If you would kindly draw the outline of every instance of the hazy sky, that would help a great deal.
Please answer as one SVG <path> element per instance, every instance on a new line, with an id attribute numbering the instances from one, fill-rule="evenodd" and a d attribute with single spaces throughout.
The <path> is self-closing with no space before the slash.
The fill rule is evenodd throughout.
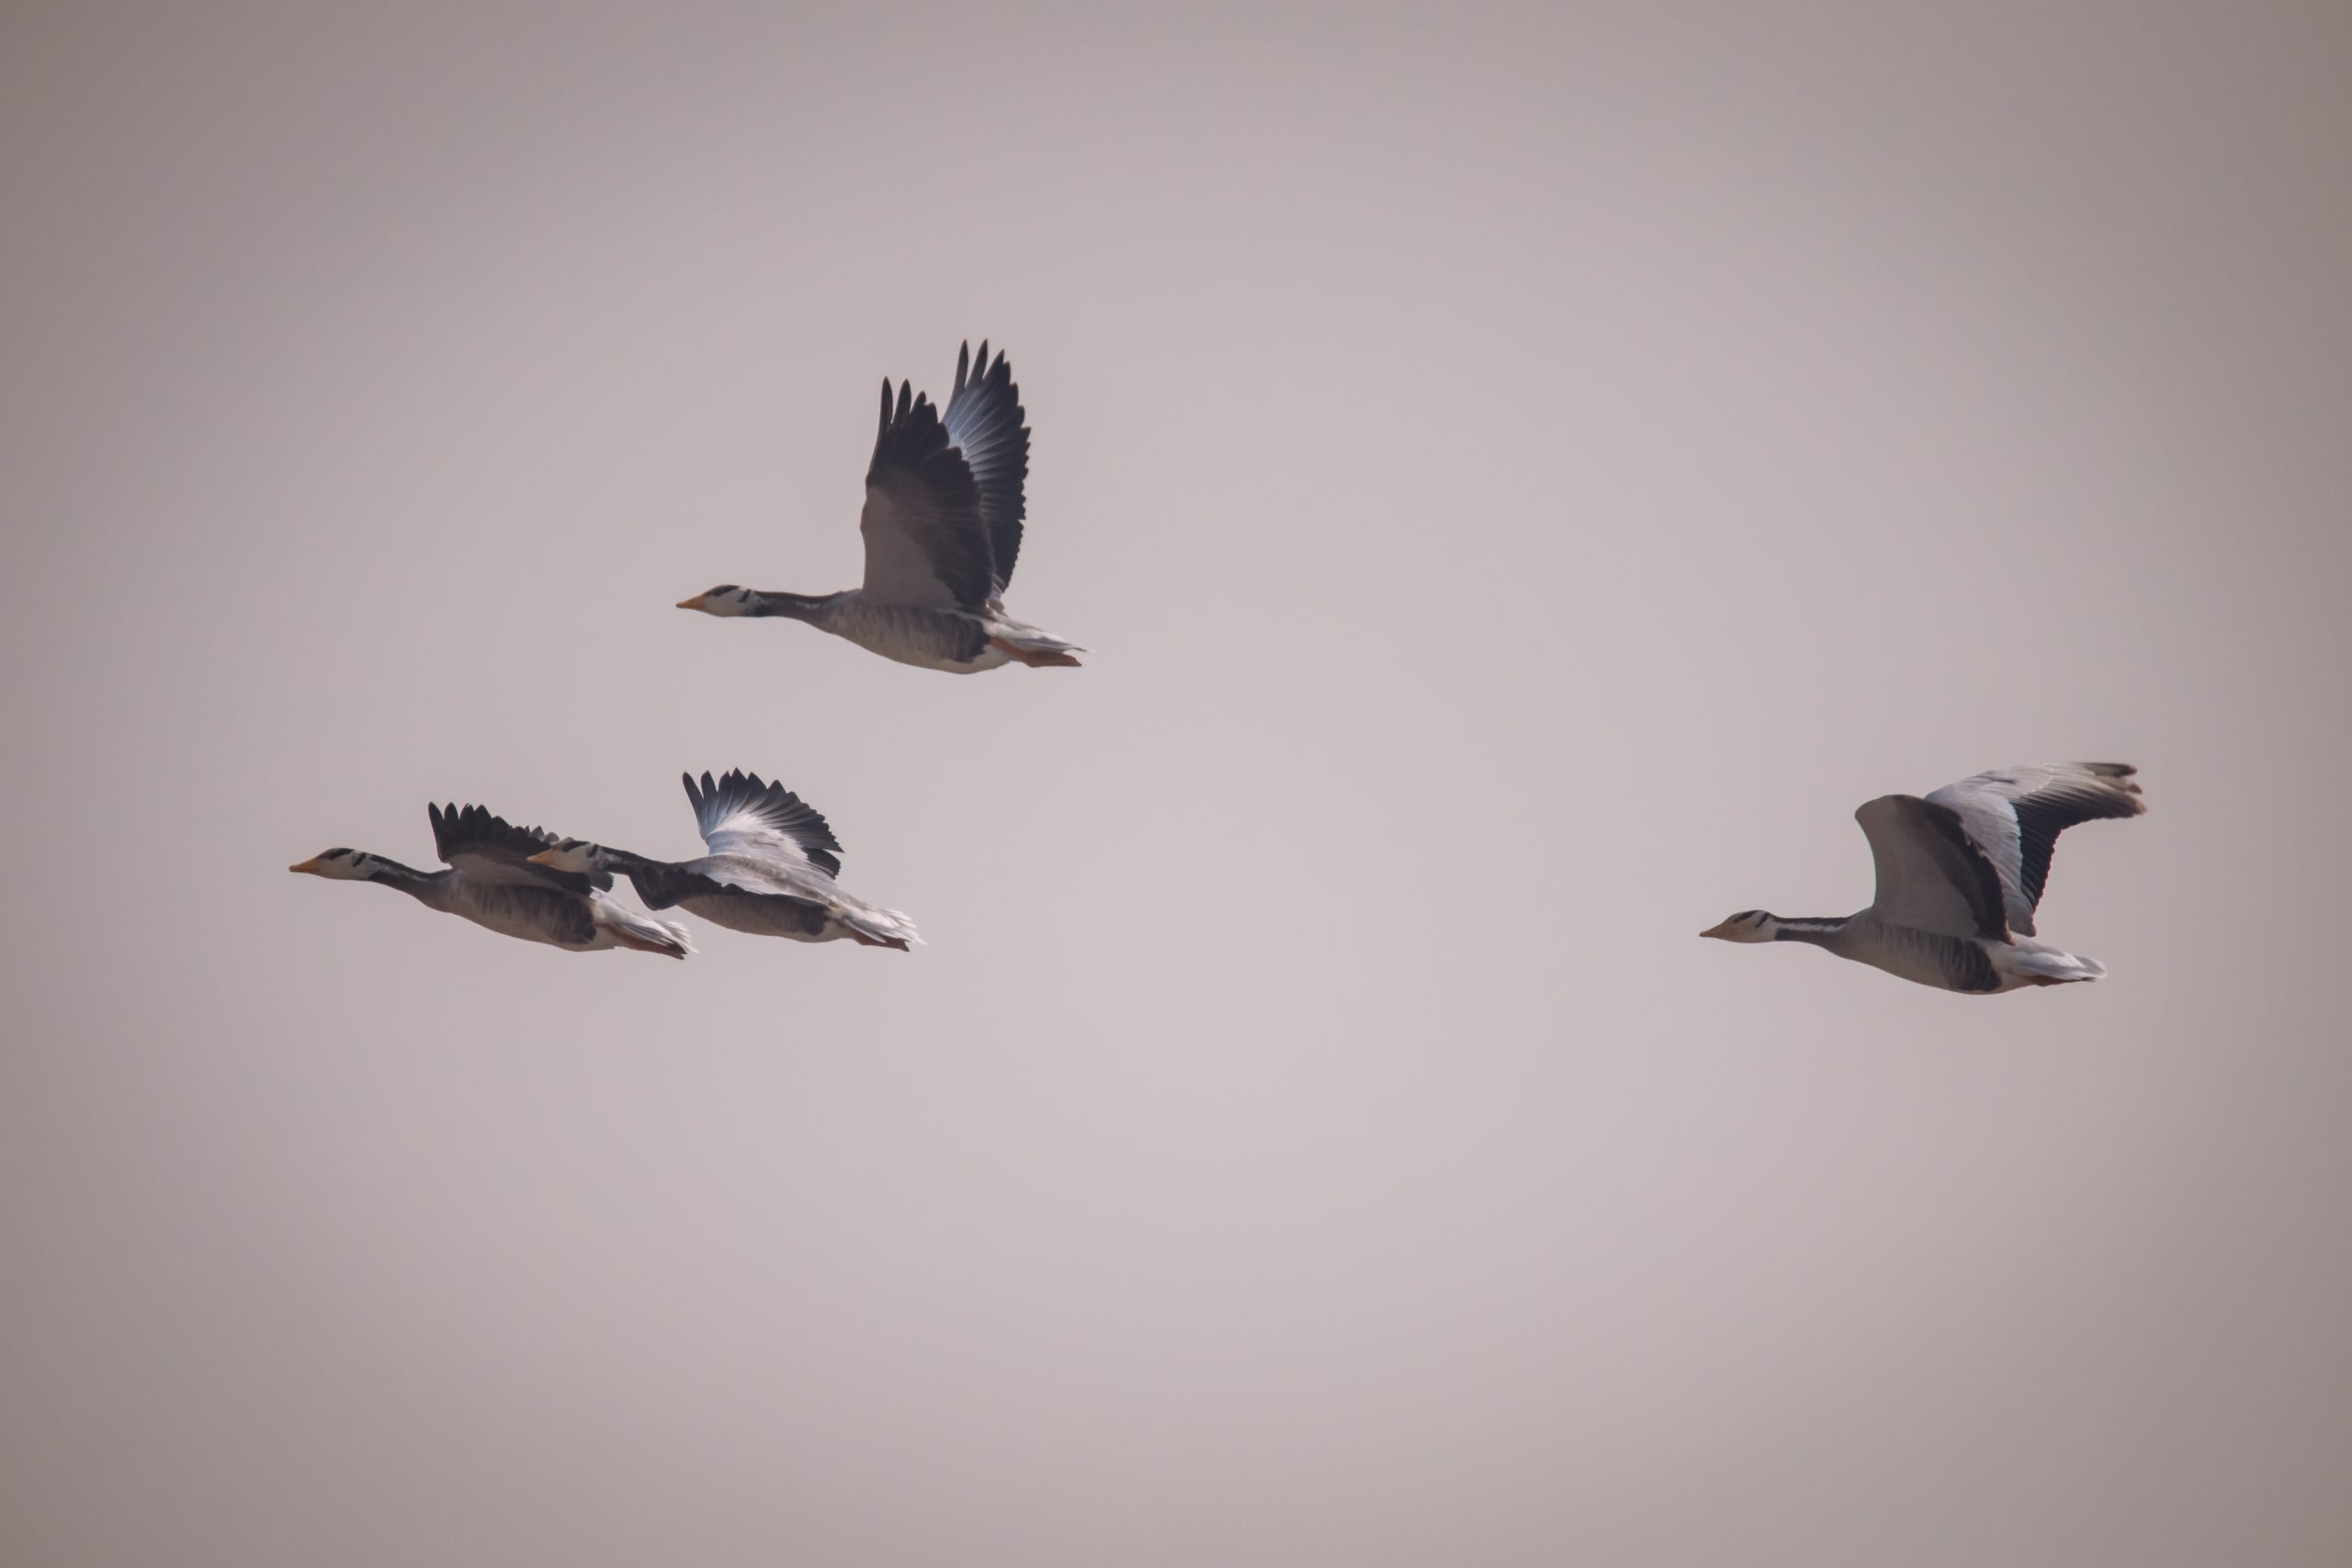
<path id="1" fill-rule="evenodd" d="M 2304 1565 L 2352 1560 L 2352 1067 L 2343 997 L 2352 457 L 2352 18 L 2337 5 L 1167 6 L 23 5 L 0 17 L 0 623 L 8 867 L 0 1092 L 0 1557 L 27 1568 L 622 1565 Z M 695 960 L 560 953 L 283 867 L 338 843 L 430 864 L 427 800 L 458 800 L 662 855 L 695 850 L 682 769 L 777 774 L 831 816 L 854 892 L 915 916 L 932 944 L 910 955 L 697 931 Z M 954 678 L 894 665 L 789 623 L 715 622 L 670 605 L 720 581 L 818 592 L 857 581 L 856 513 L 881 376 L 944 392 L 965 335 L 1009 348 L 1036 435 L 1014 612 L 1093 649 L 1087 668 Z M 1856 804 L 2007 762 L 2137 761 L 2151 813 L 2066 836 L 2042 933 L 2111 966 L 2107 983 L 1986 999 L 1938 994 L 1815 953 L 1699 942 L 1731 910 L 1844 913 L 1871 893 Z"/>

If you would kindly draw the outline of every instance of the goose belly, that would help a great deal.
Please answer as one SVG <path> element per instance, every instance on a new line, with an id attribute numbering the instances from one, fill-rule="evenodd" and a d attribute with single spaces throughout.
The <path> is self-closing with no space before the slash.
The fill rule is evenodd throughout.
<path id="1" fill-rule="evenodd" d="M 559 889 L 496 885 L 457 888 L 444 907 L 450 912 L 502 935 L 575 950 L 589 950 L 614 945 L 611 935 L 594 923 L 588 911 L 577 897 Z"/>
<path id="2" fill-rule="evenodd" d="M 1983 941 L 1873 921 L 1845 932 L 1832 951 L 1917 984 L 1968 994 L 1990 994 L 2014 987 L 2015 983 L 1997 970 Z"/>
<path id="3" fill-rule="evenodd" d="M 978 672 L 1008 663 L 1009 655 L 992 645 L 985 623 L 960 612 L 873 604 L 853 600 L 822 621 L 823 628 L 882 657 L 918 667 L 953 672 Z"/>
<path id="4" fill-rule="evenodd" d="M 814 942 L 829 940 L 846 933 L 823 906 L 783 897 L 745 894 L 696 895 L 681 900 L 681 907 L 713 924 L 749 934 L 785 937 L 792 940 Z"/>

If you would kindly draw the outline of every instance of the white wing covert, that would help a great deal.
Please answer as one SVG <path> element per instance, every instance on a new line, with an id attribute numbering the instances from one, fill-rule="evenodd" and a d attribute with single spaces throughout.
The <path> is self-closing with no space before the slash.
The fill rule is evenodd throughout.
<path id="1" fill-rule="evenodd" d="M 733 855 L 808 868 L 827 879 L 839 874 L 842 848 L 822 815 L 780 784 L 771 784 L 753 774 L 732 770 L 716 780 L 706 771 L 698 784 L 692 774 L 684 775 L 684 787 L 696 814 L 698 830 L 713 856 Z"/>

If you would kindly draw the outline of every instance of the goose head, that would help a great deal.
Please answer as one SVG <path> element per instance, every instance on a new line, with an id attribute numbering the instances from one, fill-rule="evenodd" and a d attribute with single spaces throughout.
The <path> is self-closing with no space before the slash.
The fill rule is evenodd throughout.
<path id="1" fill-rule="evenodd" d="M 728 617 L 759 615 L 759 595 L 756 592 L 731 584 L 723 584 L 677 603 L 677 608 L 698 611 L 714 616 Z"/>
<path id="2" fill-rule="evenodd" d="M 529 862 L 561 872 L 591 875 L 616 868 L 611 852 L 593 842 L 573 839 L 565 839 L 528 857 Z"/>
<path id="3" fill-rule="evenodd" d="M 288 868 L 291 872 L 338 880 L 372 880 L 381 873 L 393 869 L 391 863 L 369 852 L 337 846 Z"/>
<path id="4" fill-rule="evenodd" d="M 1736 913 L 1715 926 L 1701 932 L 1702 937 L 1741 942 L 1757 942 L 1775 941 L 1781 923 L 1780 918 L 1767 911 L 1752 909 Z"/>

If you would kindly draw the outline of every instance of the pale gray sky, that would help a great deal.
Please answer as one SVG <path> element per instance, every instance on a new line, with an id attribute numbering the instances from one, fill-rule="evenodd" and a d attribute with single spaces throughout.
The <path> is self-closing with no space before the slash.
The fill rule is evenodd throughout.
<path id="1" fill-rule="evenodd" d="M 868 1564 L 2311 1564 L 2352 1557 L 2352 1068 L 2340 990 L 2352 411 L 2352 22 L 2335 6 L 1719 4 L 1514 7 L 989 6 L 16 5 L 0 23 L 0 617 L 9 869 L 0 1090 L 0 1557 L 29 1565 Z M 661 854 L 695 847 L 678 773 L 734 765 L 781 776 L 832 818 L 854 891 L 915 915 L 932 944 L 910 956 L 698 931 L 694 962 L 558 953 L 283 867 L 334 843 L 428 863 L 427 799 L 460 800 Z M 1094 649 L 1087 669 L 954 678 L 902 668 L 790 624 L 715 622 L 669 606 L 714 582 L 847 587 L 877 379 L 944 389 L 965 335 L 1009 348 L 1036 435 L 1015 612 Z M 2152 811 L 2066 836 L 2042 930 L 2112 968 L 2106 984 L 1988 999 L 1945 996 L 1815 954 L 1699 942 L 1732 909 L 1842 913 L 1870 896 L 1857 803 L 2013 761 L 2135 761 Z"/>

